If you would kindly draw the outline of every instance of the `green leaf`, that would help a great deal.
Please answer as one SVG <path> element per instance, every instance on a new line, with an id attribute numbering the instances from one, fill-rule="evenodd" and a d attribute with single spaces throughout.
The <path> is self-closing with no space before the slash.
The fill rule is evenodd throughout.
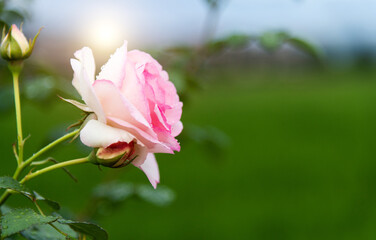
<path id="1" fill-rule="evenodd" d="M 36 192 L 35 191 L 31 192 L 17 181 L 12 178 L 7 176 L 2 176 L 4 177 L 0 177 L 0 189 L 10 189 L 20 193 L 24 195 L 32 201 L 40 201 L 44 202 L 48 205 L 55 210 L 59 210 L 60 209 L 60 205 L 55 201 L 48 199 L 45 198 Z"/>
<path id="2" fill-rule="evenodd" d="M 60 204 L 55 201 L 48 199 L 45 198 L 38 193 L 34 191 L 33 191 L 35 198 L 34 196 L 34 200 L 44 202 L 48 205 L 53 209 L 55 210 L 59 210 L 60 208 Z"/>
<path id="3" fill-rule="evenodd" d="M 4 177 L 0 177 L 0 189 L 10 189 L 16 191 L 25 195 L 29 197 L 33 195 L 22 185 L 17 181 L 12 178 L 7 176 L 2 176 Z"/>
<path id="4" fill-rule="evenodd" d="M 165 186 L 158 186 L 158 188 L 154 190 L 151 186 L 147 185 L 142 185 L 137 188 L 137 195 L 142 199 L 150 203 L 154 204 L 158 206 L 166 206 L 170 204 L 174 201 L 175 197 L 175 195 L 173 191 L 167 187 Z"/>
<path id="5" fill-rule="evenodd" d="M 4 204 L 5 205 L 0 206 L 0 210 L 2 214 L 4 214 L 9 212 L 13 209 L 11 208 Z"/>
<path id="6" fill-rule="evenodd" d="M 4 177 L 0 177 L 0 188 L 3 189 L 11 189 L 17 191 L 23 191 L 24 189 L 22 185 L 17 181 L 12 178 L 7 176 L 2 176 Z"/>
<path id="7" fill-rule="evenodd" d="M 47 224 L 39 224 L 41 225 L 36 225 L 29 228 L 21 232 L 22 236 L 29 240 L 65 240 L 67 239 L 64 235 L 60 233 L 55 229 L 51 226 Z M 71 237 L 73 238 L 77 238 L 78 234 L 67 225 L 65 224 L 61 224 L 57 222 L 54 222 L 53 225 L 63 232 L 67 234 Z"/>
<path id="8" fill-rule="evenodd" d="M 26 239 L 21 236 L 22 235 L 17 234 L 15 234 L 13 235 L 8 237 L 3 240 L 24 240 Z"/>
<path id="9" fill-rule="evenodd" d="M 24 230 L 36 224 L 40 224 L 49 223 L 56 221 L 59 217 L 49 216 L 43 216 L 37 213 L 31 209 L 14 209 L 9 212 L 4 214 L 1 218 L 1 227 L 2 231 L 1 236 L 3 238 Z"/>
<path id="10" fill-rule="evenodd" d="M 95 240 L 106 240 L 108 239 L 108 235 L 106 231 L 98 225 L 91 223 L 74 221 L 70 220 L 60 219 L 57 221 L 60 223 L 69 225 L 72 229 L 83 234 L 90 236 Z"/>

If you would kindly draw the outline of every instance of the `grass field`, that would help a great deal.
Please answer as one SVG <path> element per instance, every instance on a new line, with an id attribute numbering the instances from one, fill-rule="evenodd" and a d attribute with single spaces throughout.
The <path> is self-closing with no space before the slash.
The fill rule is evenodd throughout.
<path id="1" fill-rule="evenodd" d="M 225 72 L 207 77 L 211 79 L 221 76 L 218 82 L 210 81 L 205 90 L 192 94 L 190 103 L 185 104 L 182 123 L 189 125 L 214 126 L 230 136 L 230 144 L 220 158 L 213 158 L 204 151 L 203 147 L 188 141 L 183 142 L 181 152 L 175 155 L 158 155 L 162 183 L 175 191 L 177 200 L 167 207 L 159 207 L 133 199 L 126 202 L 110 215 L 100 219 L 98 223 L 110 232 L 110 239 L 309 239 L 376 239 L 376 72 L 344 71 L 327 71 L 291 73 L 270 71 L 262 74 L 256 74 L 242 70 Z M 125 181 L 147 183 L 146 177 L 136 168 L 98 170 L 92 165 L 70 167 L 80 182 L 74 183 L 61 171 L 48 174 L 30 182 L 28 186 L 35 187 L 42 194 L 58 201 L 77 212 L 86 204 L 92 187 L 104 179 L 118 177 Z M 41 137 L 46 134 L 52 137 L 57 125 L 62 129 L 79 118 L 79 112 L 58 99 L 46 108 L 28 102 L 23 107 L 24 132 L 32 134 L 25 152 L 29 155 L 47 142 Z M 1 162 L 0 175 L 10 174 L 16 164 L 12 157 L 11 145 L 15 140 L 15 125 L 12 112 L 1 114 L 0 123 L 2 136 L 0 142 Z M 86 149 L 77 145 L 66 146 L 53 154 L 59 161 L 83 156 Z M 20 197 L 12 197 L 9 202 L 15 206 Z"/>

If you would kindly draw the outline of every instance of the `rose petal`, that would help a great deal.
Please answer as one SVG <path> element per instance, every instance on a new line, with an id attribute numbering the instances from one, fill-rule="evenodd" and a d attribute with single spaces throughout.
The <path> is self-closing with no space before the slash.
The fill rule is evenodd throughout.
<path id="1" fill-rule="evenodd" d="M 155 154 L 149 153 L 146 158 L 143 164 L 137 167 L 139 168 L 145 173 L 150 182 L 154 188 L 155 190 L 156 188 L 158 183 L 160 183 L 160 177 L 158 165 L 154 155 Z"/>
<path id="2" fill-rule="evenodd" d="M 132 157 L 135 156 L 137 156 L 132 162 L 133 165 L 137 167 L 141 166 L 145 161 L 149 152 L 148 151 L 146 147 L 139 144 L 139 142 L 136 142 L 138 143 L 134 145 L 135 151 Z"/>
<path id="3" fill-rule="evenodd" d="M 168 124 L 173 125 L 181 119 L 182 112 L 182 108 L 183 104 L 182 102 L 178 102 L 174 105 L 170 105 L 171 107 L 171 109 L 166 109 L 164 113 L 164 114 L 167 119 Z"/>
<path id="4" fill-rule="evenodd" d="M 171 130 L 171 135 L 174 137 L 178 136 L 181 132 L 183 128 L 183 125 L 181 121 L 176 122 L 172 127 Z"/>
<path id="5" fill-rule="evenodd" d="M 83 48 L 75 52 L 74 55 L 81 63 L 87 74 L 89 78 L 89 80 L 91 84 L 94 82 L 95 68 L 95 63 L 92 51 L 91 49 L 87 47 L 83 47 Z"/>
<path id="6" fill-rule="evenodd" d="M 29 44 L 25 36 L 18 28 L 15 24 L 12 24 L 11 29 L 11 35 L 18 44 L 21 50 L 22 54 L 26 54 L 29 49 Z"/>
<path id="7" fill-rule="evenodd" d="M 110 124 L 118 128 L 124 129 L 125 130 L 133 135 L 142 143 L 147 147 L 149 152 L 158 153 L 169 153 L 173 154 L 173 150 L 168 146 L 162 142 L 159 141 L 156 134 L 149 129 L 144 130 L 140 129 L 129 123 L 120 119 L 113 117 L 109 117 L 108 119 Z"/>
<path id="8" fill-rule="evenodd" d="M 126 74 L 123 85 L 121 90 L 123 94 L 140 112 L 149 123 L 151 122 L 149 107 L 149 104 L 147 100 L 147 95 L 144 89 L 145 81 L 143 77 L 136 74 L 137 67 L 130 57 L 128 56 L 127 60 L 126 69 Z"/>
<path id="9" fill-rule="evenodd" d="M 152 116 L 153 123 L 153 127 L 157 127 L 164 131 L 171 133 L 171 127 L 167 122 L 166 118 L 158 106 L 159 105 L 155 105 L 154 109 L 154 113 Z M 156 117 L 153 117 L 154 116 Z"/>
<path id="10" fill-rule="evenodd" d="M 127 143 L 131 142 L 134 138 L 131 134 L 123 130 L 111 127 L 99 121 L 95 120 L 91 120 L 87 122 L 87 123 L 81 131 L 80 136 L 81 142 L 90 147 L 103 147 L 105 148 L 112 144 L 120 141 L 123 142 L 127 142 Z"/>
<path id="11" fill-rule="evenodd" d="M 143 66 L 144 68 L 147 63 L 151 63 L 156 66 L 157 70 L 158 71 L 162 71 L 162 66 L 149 54 L 145 52 L 137 50 L 132 50 L 128 52 L 128 58 L 129 58 L 133 59 L 131 60 L 138 64 L 138 66 Z"/>
<path id="12" fill-rule="evenodd" d="M 142 129 L 146 128 L 150 128 L 150 125 L 136 107 L 125 98 L 119 90 L 114 84 L 113 82 L 106 80 L 96 80 L 93 86 L 95 92 L 99 99 L 102 106 L 107 117 L 114 117 L 122 119 Z"/>
<path id="13" fill-rule="evenodd" d="M 126 64 L 127 56 L 127 41 L 124 41 L 124 44 L 119 48 L 116 51 L 110 58 L 107 63 L 103 66 L 102 65 L 101 71 L 97 77 L 97 79 L 105 79 L 113 82 L 117 87 L 121 88 L 125 75 Z"/>
<path id="14" fill-rule="evenodd" d="M 84 48 L 76 52 L 75 55 L 79 60 L 75 59 L 71 59 L 71 63 L 74 73 L 72 83 L 81 96 L 86 105 L 92 109 L 96 114 L 99 120 L 104 123 L 107 122 L 101 105 L 93 89 L 92 84 L 94 81 L 94 76 L 95 66 L 94 59 L 90 48 L 84 47 Z"/>
<path id="15" fill-rule="evenodd" d="M 159 141 L 167 145 L 171 150 L 180 152 L 180 145 L 178 141 L 169 133 L 165 132 L 157 132 L 158 138 Z"/>

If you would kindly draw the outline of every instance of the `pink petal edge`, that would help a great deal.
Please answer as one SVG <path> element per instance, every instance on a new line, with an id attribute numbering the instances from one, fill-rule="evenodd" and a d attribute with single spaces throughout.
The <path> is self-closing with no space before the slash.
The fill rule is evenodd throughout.
<path id="1" fill-rule="evenodd" d="M 143 164 L 138 167 L 139 168 L 144 172 L 152 185 L 155 190 L 160 182 L 160 177 L 158 165 L 154 155 L 155 154 L 149 153 L 146 158 L 146 159 Z"/>

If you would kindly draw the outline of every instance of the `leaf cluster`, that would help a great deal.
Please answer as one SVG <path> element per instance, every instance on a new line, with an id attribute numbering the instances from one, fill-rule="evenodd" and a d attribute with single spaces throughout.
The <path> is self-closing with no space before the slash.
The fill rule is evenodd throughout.
<path id="1" fill-rule="evenodd" d="M 108 234 L 104 229 L 93 223 L 69 220 L 64 218 L 56 213 L 52 213 L 51 215 L 45 215 L 39 207 L 38 202 L 43 202 L 50 206 L 52 210 L 56 211 L 60 209 L 60 205 L 55 201 L 45 198 L 36 192 L 28 190 L 27 188 L 12 178 L 7 176 L 3 177 L 0 177 L 0 189 L 5 189 L 17 192 L 23 195 L 33 202 L 38 209 L 39 213 L 29 208 L 16 208 L 12 209 L 3 205 L 1 208 L 0 229 L 1 239 L 26 239 L 30 240 L 65 239 L 81 239 L 82 236 L 87 236 L 92 238 L 90 239 L 101 240 L 108 239 Z"/>

